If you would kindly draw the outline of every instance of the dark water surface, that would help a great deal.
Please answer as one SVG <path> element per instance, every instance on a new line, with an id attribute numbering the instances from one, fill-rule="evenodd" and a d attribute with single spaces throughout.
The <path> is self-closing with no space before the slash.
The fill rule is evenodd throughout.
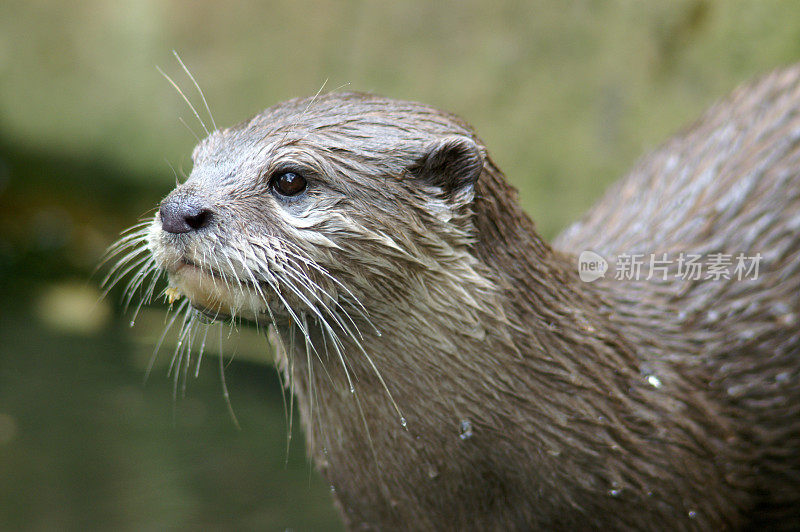
<path id="1" fill-rule="evenodd" d="M 223 400 L 215 356 L 207 357 L 198 378 L 191 378 L 185 396 L 173 401 L 172 381 L 165 376 L 166 366 L 158 366 L 145 385 L 131 332 L 121 319 L 94 336 L 62 333 L 42 327 L 22 295 L 11 293 L 2 298 L 0 377 L 0 529 L 114 529 L 118 530 L 226 528 L 321 530 L 339 527 L 325 486 L 305 460 L 302 437 L 297 430 L 286 461 L 286 423 L 278 380 L 272 366 L 234 360 L 225 371 L 241 430 L 236 429 Z"/>

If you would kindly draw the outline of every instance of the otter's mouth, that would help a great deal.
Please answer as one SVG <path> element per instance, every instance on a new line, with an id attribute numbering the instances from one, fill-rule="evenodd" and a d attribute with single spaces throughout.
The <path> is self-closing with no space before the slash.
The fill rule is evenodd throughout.
<path id="1" fill-rule="evenodd" d="M 257 320 L 259 315 L 267 312 L 267 301 L 265 297 L 269 290 L 251 280 L 243 279 L 236 275 L 223 272 L 208 265 L 198 263 L 186 257 L 180 257 L 167 271 L 171 291 L 167 296 L 172 300 L 185 295 L 193 307 L 211 319 L 224 319 L 234 316 Z"/>
<path id="2" fill-rule="evenodd" d="M 200 275 L 206 275 L 214 278 L 216 282 L 230 283 L 228 276 L 210 266 L 202 266 L 191 260 L 183 256 L 178 262 L 177 265 L 170 273 L 177 273 L 187 269 L 192 270 Z M 250 284 L 237 278 L 236 279 L 237 282 L 243 284 Z"/>

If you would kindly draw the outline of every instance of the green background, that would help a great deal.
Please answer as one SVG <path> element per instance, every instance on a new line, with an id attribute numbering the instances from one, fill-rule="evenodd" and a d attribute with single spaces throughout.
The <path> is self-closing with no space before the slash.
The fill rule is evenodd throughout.
<path id="1" fill-rule="evenodd" d="M 145 368 L 164 324 L 164 306 L 149 306 L 131 329 L 118 290 L 99 302 L 101 273 L 93 272 L 103 252 L 120 231 L 148 213 L 175 183 L 171 167 L 189 173 L 191 148 L 202 128 L 156 66 L 167 72 L 199 107 L 200 101 L 170 50 L 176 49 L 202 86 L 218 125 L 231 125 L 282 99 L 341 87 L 422 101 L 456 113 L 472 123 L 519 192 L 522 203 L 548 238 L 585 210 L 637 158 L 698 116 L 709 104 L 752 76 L 800 60 L 800 7 L 793 1 L 714 1 L 354 2 L 247 3 L 204 1 L 136 1 L 28 2 L 4 0 L 0 6 L 0 415 L 0 529 L 21 530 L 181 530 L 210 529 L 327 530 L 340 528 L 327 487 L 305 458 L 302 432 L 296 427 L 287 453 L 287 418 L 266 342 L 250 329 L 225 339 L 226 380 L 241 430 L 232 422 L 222 395 L 217 358 L 212 353 L 176 399 L 166 370 L 176 340 L 169 335 L 145 384 Z"/>

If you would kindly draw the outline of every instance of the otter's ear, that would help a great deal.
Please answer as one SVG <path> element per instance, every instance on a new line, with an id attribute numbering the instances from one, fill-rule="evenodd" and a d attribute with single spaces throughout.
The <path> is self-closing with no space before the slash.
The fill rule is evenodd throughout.
<path id="1" fill-rule="evenodd" d="M 483 168 L 483 157 L 477 144 L 470 138 L 463 136 L 449 136 L 437 140 L 426 146 L 424 154 L 409 169 L 411 173 L 428 184 L 441 187 L 449 192 L 453 192 L 464 187 L 476 184 Z"/>

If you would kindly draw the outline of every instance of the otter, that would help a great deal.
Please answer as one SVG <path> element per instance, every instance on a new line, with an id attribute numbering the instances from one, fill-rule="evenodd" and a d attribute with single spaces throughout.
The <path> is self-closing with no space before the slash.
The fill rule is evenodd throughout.
<path id="1" fill-rule="evenodd" d="M 162 201 L 156 214 L 119 241 L 120 272 L 137 271 L 128 288 L 154 294 L 144 279 L 167 272 L 169 301 L 182 296 L 188 320 L 244 320 L 269 329 L 280 367 L 299 410 L 313 462 L 329 483 L 348 529 L 456 530 L 601 529 L 705 530 L 800 527 L 800 111 L 800 65 L 766 75 L 710 109 L 699 121 L 644 158 L 583 218 L 548 245 L 517 202 L 517 195 L 470 126 L 459 118 L 424 105 L 360 93 L 333 93 L 281 103 L 236 126 L 214 131 L 194 149 L 192 174 Z M 645 276 L 613 275 L 636 255 L 662 268 Z M 683 254 L 697 254 L 706 262 L 702 275 L 681 275 Z M 737 257 L 762 259 L 742 277 L 732 270 Z M 585 252 L 597 259 L 594 279 L 582 279 Z"/>

